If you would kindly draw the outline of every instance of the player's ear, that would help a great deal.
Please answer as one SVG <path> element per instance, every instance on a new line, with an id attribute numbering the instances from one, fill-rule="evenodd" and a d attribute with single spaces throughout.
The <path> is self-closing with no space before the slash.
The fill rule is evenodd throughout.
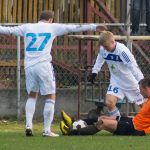
<path id="1" fill-rule="evenodd" d="M 47 21 L 50 23 L 54 22 L 53 21 L 53 19 L 51 18 Z"/>

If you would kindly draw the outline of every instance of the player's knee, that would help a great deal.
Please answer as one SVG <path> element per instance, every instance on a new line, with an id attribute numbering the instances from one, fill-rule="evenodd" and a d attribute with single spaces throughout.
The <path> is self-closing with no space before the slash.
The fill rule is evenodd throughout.
<path id="1" fill-rule="evenodd" d="M 96 124 L 95 125 L 98 130 L 101 130 L 102 128 L 103 121 L 102 120 L 98 120 Z"/>

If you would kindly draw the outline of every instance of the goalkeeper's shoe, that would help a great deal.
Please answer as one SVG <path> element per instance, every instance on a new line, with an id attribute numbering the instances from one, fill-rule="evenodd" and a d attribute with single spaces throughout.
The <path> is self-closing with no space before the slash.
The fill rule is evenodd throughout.
<path id="1" fill-rule="evenodd" d="M 63 135 L 69 135 L 69 127 L 64 123 L 66 122 L 62 121 L 60 123 L 60 129 Z"/>
<path id="2" fill-rule="evenodd" d="M 70 115 L 68 115 L 63 111 L 61 111 L 61 115 L 63 120 L 68 127 L 71 127 L 73 123 L 71 117 L 68 116 Z"/>
<path id="3" fill-rule="evenodd" d="M 32 129 L 31 129 L 28 127 L 27 126 L 25 132 L 26 136 L 33 136 Z"/>
<path id="4" fill-rule="evenodd" d="M 51 131 L 51 132 L 46 131 L 48 132 L 43 131 L 43 136 L 46 137 L 58 137 L 60 135 L 58 134 L 57 134 Z"/>

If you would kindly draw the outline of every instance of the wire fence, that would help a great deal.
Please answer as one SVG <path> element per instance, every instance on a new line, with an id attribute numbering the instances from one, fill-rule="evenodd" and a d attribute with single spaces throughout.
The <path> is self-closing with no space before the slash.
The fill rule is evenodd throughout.
<path id="1" fill-rule="evenodd" d="M 58 99 L 62 99 L 66 101 L 65 105 L 75 105 L 71 107 L 67 107 L 71 112 L 72 107 L 77 107 L 77 101 L 80 96 L 81 102 L 82 112 L 89 112 L 88 108 L 84 102 L 85 98 L 85 69 L 87 66 L 88 53 L 87 50 L 88 46 L 89 46 L 87 41 L 83 41 L 81 45 L 82 49 L 79 54 L 78 41 L 72 38 L 68 38 L 60 37 L 54 43 L 52 52 L 53 58 L 53 63 L 55 71 L 56 78 L 57 90 Z M 5 109 L 10 109 L 10 116 L 12 113 L 11 108 L 13 107 L 17 108 L 16 113 L 20 113 L 21 116 L 24 111 L 24 104 L 20 103 L 20 99 L 26 99 L 26 94 L 22 93 L 23 90 L 25 90 L 25 77 L 23 61 L 24 55 L 24 46 L 22 37 L 20 40 L 20 60 L 18 60 L 17 55 L 17 48 L 18 46 L 17 41 L 17 37 L 13 36 L 4 35 L 0 35 L 0 97 L 1 95 L 0 102 L 0 110 L 4 112 L 0 114 L 4 116 L 6 112 Z M 145 77 L 149 77 L 150 71 L 150 65 L 147 61 L 144 56 L 146 55 L 147 58 L 150 58 L 150 40 L 145 40 L 147 41 L 141 40 L 143 41 L 134 41 L 134 45 L 132 51 Z M 109 83 L 109 75 L 108 71 L 107 66 L 104 66 L 100 75 L 100 80 L 103 82 L 101 86 L 102 92 L 103 90 L 101 97 L 105 98 L 104 97 L 106 92 L 107 87 L 105 83 Z M 98 43 L 96 40 L 93 45 L 92 64 L 95 60 L 98 52 Z M 21 65 L 19 71 L 17 64 Z M 12 91 L 15 93 L 11 94 L 7 91 Z M 98 98 L 99 94 L 97 91 L 96 95 Z M 69 102 L 68 102 L 70 98 L 74 100 Z M 126 44 L 125 40 L 120 42 L 122 42 Z M 10 103 L 11 99 L 15 101 Z M 3 101 L 7 101 L 8 100 L 7 104 Z M 112 32 L 116 33 L 113 29 Z M 80 83 L 80 89 L 78 88 Z M 138 45 L 138 50 L 136 45 Z M 88 71 L 88 76 L 90 73 Z M 20 80 L 18 77 L 19 74 Z M 62 107 L 66 106 L 59 106 Z"/>

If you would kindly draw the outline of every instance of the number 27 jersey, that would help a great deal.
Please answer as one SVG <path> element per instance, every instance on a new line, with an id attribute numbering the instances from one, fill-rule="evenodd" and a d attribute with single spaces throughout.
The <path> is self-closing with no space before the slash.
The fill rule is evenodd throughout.
<path id="1" fill-rule="evenodd" d="M 51 62 L 52 61 L 51 50 L 53 41 L 56 36 L 58 36 L 66 34 L 72 32 L 91 31 L 95 31 L 96 29 L 96 25 L 92 24 L 86 25 L 70 25 L 54 23 L 48 23 L 40 21 L 37 23 L 33 23 L 25 24 L 20 26 L 14 27 L 4 27 L 0 26 L 0 33 L 5 34 L 12 34 L 25 37 L 24 38 L 25 50 L 25 57 L 24 61 L 25 65 L 25 68 L 27 68 L 33 65 L 43 61 L 47 61 Z"/>

